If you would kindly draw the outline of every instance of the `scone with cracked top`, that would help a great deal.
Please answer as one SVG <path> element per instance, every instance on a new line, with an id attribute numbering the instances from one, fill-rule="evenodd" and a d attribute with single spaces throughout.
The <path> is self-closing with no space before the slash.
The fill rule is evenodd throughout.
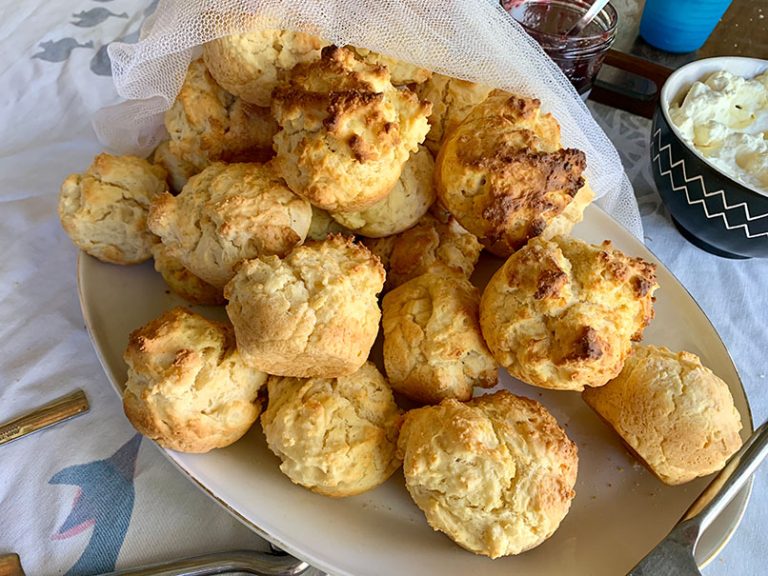
<path id="1" fill-rule="evenodd" d="M 158 165 L 165 169 L 167 173 L 167 180 L 170 190 L 175 194 L 179 194 L 189 179 L 200 171 L 197 167 L 181 158 L 172 152 L 170 148 L 170 140 L 165 140 L 158 145 L 153 154 L 152 160 L 153 164 Z"/>
<path id="2" fill-rule="evenodd" d="M 740 431 L 742 427 L 741 419 L 727 384 L 702 364 L 696 355 L 684 351 L 675 353 L 664 347 L 638 345 L 626 361 L 622 372 L 607 384 L 599 388 L 585 390 L 582 395 L 586 403 L 620 435 L 625 444 L 660 480 L 671 485 L 681 484 L 720 470 L 741 445 Z"/>
<path id="3" fill-rule="evenodd" d="M 290 72 L 288 81 L 278 86 L 273 93 L 272 111 L 281 129 L 274 137 L 275 160 L 278 169 L 292 190 L 308 199 L 312 204 L 329 211 L 360 211 L 383 199 L 397 182 L 404 164 L 422 141 L 428 130 L 429 103 L 423 102 L 408 88 L 394 88 L 386 67 L 369 65 L 357 59 L 351 50 L 330 46 L 323 49 L 321 61 L 308 64 L 299 64 Z"/>
<path id="4" fill-rule="evenodd" d="M 417 94 L 422 98 L 432 103 L 432 111 L 429 117 L 430 130 L 426 137 L 425 144 L 434 155 L 438 154 L 444 138 L 449 134 L 465 119 L 472 109 L 486 99 L 493 87 L 435 73 L 428 80 L 416 88 Z"/>
<path id="5" fill-rule="evenodd" d="M 127 417 L 138 431 L 166 448 L 184 452 L 204 452 L 232 444 L 245 434 L 262 411 L 258 393 L 268 376 L 244 364 L 235 346 L 234 334 L 230 325 L 208 320 L 183 308 L 174 308 L 132 333 L 124 357 L 128 367 L 128 378 L 123 396 L 124 409 Z"/>
<path id="6" fill-rule="evenodd" d="M 433 183 L 434 160 L 426 147 L 420 145 L 418 151 L 410 156 L 409 160 L 405 163 L 398 181 L 386 197 L 363 211 L 355 212 L 335 212 L 330 214 L 336 221 L 349 230 L 360 235 L 373 238 L 381 238 L 399 233 L 413 226 L 424 215 L 435 200 L 435 193 Z"/>
<path id="7" fill-rule="evenodd" d="M 195 167 L 199 171 L 216 161 L 231 162 L 265 162 L 273 156 L 272 139 L 278 128 L 268 107 L 258 107 L 233 96 L 218 85 L 210 74 L 202 60 L 195 60 L 190 65 L 182 87 L 173 104 L 164 116 L 165 126 L 170 136 L 169 150 L 172 154 Z"/>
<path id="8" fill-rule="evenodd" d="M 75 245 L 87 253 L 105 262 L 124 265 L 140 263 L 150 258 L 152 246 L 160 240 L 147 228 L 147 219 L 150 203 L 167 190 L 165 169 L 134 156 L 118 156 L 102 153 L 94 158 L 93 162 L 84 173 L 69 175 L 61 186 L 58 205 L 58 214 L 63 228 Z"/>
<path id="9" fill-rule="evenodd" d="M 433 529 L 444 533 L 464 549 L 493 558 L 517 554 L 538 546 L 553 534 L 569 510 L 573 498 L 578 466 L 577 447 L 567 436 L 551 414 L 538 402 L 503 391 L 478 397 L 466 403 L 449 398 L 438 405 L 412 410 L 405 415 L 398 442 L 398 453 L 402 457 L 407 490 Z"/>
<path id="10" fill-rule="evenodd" d="M 653 294 L 657 287 L 654 264 L 624 254 L 611 246 L 608 240 L 598 247 L 570 237 L 559 236 L 549 240 L 535 238 L 508 259 L 487 284 L 481 300 L 480 321 L 484 338 L 495 358 L 513 376 L 529 384 L 550 389 L 577 390 L 604 385 L 618 374 L 631 350 L 632 341 L 640 340 L 644 329 L 653 317 Z"/>
<path id="11" fill-rule="evenodd" d="M 155 270 L 159 272 L 172 292 L 190 302 L 194 304 L 205 305 L 222 305 L 226 303 L 222 289 L 214 287 L 189 271 L 178 258 L 174 257 L 168 247 L 161 243 L 153 245 L 152 252 Z"/>
<path id="12" fill-rule="evenodd" d="M 258 258 L 244 262 L 225 288 L 225 297 L 229 300 L 227 312 L 234 325 L 239 349 L 245 360 L 257 369 L 274 375 L 328 378 L 351 374 L 360 368 L 366 360 L 378 332 L 380 313 L 377 297 L 383 286 L 385 272 L 378 259 L 366 247 L 343 235 L 331 235 L 325 241 L 308 243 L 295 249 L 282 260 L 275 256 Z"/>
<path id="13" fill-rule="evenodd" d="M 396 86 L 403 86 L 417 84 L 421 84 L 429 80 L 433 74 L 430 70 L 364 48 L 349 46 L 347 47 L 351 49 L 363 60 L 368 64 L 385 66 L 388 70 L 390 74 L 392 84 Z"/>
<path id="14" fill-rule="evenodd" d="M 261 420 L 268 446 L 282 461 L 280 468 L 293 482 L 320 494 L 333 497 L 344 497 L 359 494 L 382 484 L 402 464 L 395 454 L 401 415 L 385 379 L 371 362 L 367 362 L 354 373 L 336 378 L 312 378 L 308 379 L 274 376 L 268 378 L 269 405 L 262 415 Z"/>
<path id="15" fill-rule="evenodd" d="M 448 209 L 467 230 L 476 235 L 488 250 L 499 256 L 507 257 L 533 237 L 567 233 L 582 216 L 583 210 L 594 195 L 581 176 L 587 164 L 585 154 L 577 149 L 561 149 L 559 125 L 551 114 L 541 115 L 539 101 L 495 90 L 479 105 L 473 109 L 465 119 L 446 139 L 436 161 L 435 179 L 438 196 Z M 564 211 L 573 201 L 577 203 L 564 215 Z"/>
<path id="16" fill-rule="evenodd" d="M 480 293 L 466 278 L 458 274 L 438 275 L 426 273 L 405 283 L 386 294 L 382 303 L 383 348 L 384 366 L 392 388 L 415 401 L 426 404 L 436 404 L 447 397 L 464 401 L 471 399 L 474 386 L 489 388 L 497 383 L 498 366 L 483 340 L 478 317 Z"/>
<path id="17" fill-rule="evenodd" d="M 458 273 L 468 278 L 472 275 L 483 247 L 474 236 L 468 232 L 449 214 L 442 214 L 433 204 L 433 209 L 422 217 L 415 226 L 399 234 L 379 239 L 365 239 L 364 242 L 375 255 L 379 257 L 387 272 L 386 289 L 390 290 L 413 278 L 429 272 L 440 275 Z"/>
<path id="18" fill-rule="evenodd" d="M 244 260 L 261 255 L 285 255 L 305 239 L 312 216 L 310 204 L 292 192 L 269 164 L 232 164 L 214 163 L 190 180 L 179 195 L 163 194 L 152 203 L 148 222 L 151 230 L 160 236 L 172 255 L 194 274 L 217 288 L 222 288 L 234 275 L 235 266 Z"/>
<path id="19" fill-rule="evenodd" d="M 276 29 L 266 29 L 260 31 L 222 36 L 205 44 L 203 48 L 204 61 L 217 83 L 230 93 L 240 97 L 246 102 L 262 107 L 270 107 L 272 92 L 277 85 L 296 64 L 317 61 L 320 57 L 320 50 L 329 43 L 307 33 Z"/>

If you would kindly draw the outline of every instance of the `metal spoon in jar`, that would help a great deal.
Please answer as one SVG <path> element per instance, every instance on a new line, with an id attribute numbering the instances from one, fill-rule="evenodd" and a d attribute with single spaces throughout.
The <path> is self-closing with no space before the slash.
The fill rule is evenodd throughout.
<path id="1" fill-rule="evenodd" d="M 570 28 L 565 32 L 565 36 L 578 36 L 588 25 L 602 10 L 608 4 L 609 0 L 595 0 L 595 1 L 584 15 Z"/>

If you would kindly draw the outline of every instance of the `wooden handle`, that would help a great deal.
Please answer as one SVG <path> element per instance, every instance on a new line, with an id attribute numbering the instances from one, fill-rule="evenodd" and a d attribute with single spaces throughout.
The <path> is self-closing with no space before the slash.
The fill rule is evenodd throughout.
<path id="1" fill-rule="evenodd" d="M 83 390 L 78 390 L 74 392 L 34 409 L 30 412 L 14 419 L 4 424 L 0 424 L 0 445 L 7 443 L 42 429 L 82 414 L 89 410 L 89 405 Z"/>

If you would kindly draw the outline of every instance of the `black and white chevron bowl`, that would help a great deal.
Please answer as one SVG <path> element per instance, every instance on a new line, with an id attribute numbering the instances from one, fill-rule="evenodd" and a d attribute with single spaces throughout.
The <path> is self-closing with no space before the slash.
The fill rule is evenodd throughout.
<path id="1" fill-rule="evenodd" d="M 768 257 L 768 193 L 761 193 L 742 184 L 708 163 L 704 157 L 683 141 L 670 120 L 668 110 L 671 104 L 681 101 L 694 81 L 702 80 L 715 71 L 724 70 L 746 77 L 752 77 L 768 70 L 768 61 L 756 59 L 735 57 L 722 57 L 695 61 L 674 72 L 668 79 L 661 91 L 660 100 L 654 116 L 651 134 L 651 160 L 655 182 L 662 199 L 681 233 L 696 246 L 719 256 L 734 258 Z"/>

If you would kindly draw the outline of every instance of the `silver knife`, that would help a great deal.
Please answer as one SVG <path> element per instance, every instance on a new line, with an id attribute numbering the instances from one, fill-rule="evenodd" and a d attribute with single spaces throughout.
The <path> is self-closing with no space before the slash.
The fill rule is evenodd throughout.
<path id="1" fill-rule="evenodd" d="M 693 554 L 697 542 L 703 532 L 731 501 L 744 485 L 768 454 L 768 422 L 765 422 L 753 433 L 699 497 L 695 501 L 666 538 L 659 544 L 630 571 L 627 576 L 697 576 L 701 575 Z"/>

